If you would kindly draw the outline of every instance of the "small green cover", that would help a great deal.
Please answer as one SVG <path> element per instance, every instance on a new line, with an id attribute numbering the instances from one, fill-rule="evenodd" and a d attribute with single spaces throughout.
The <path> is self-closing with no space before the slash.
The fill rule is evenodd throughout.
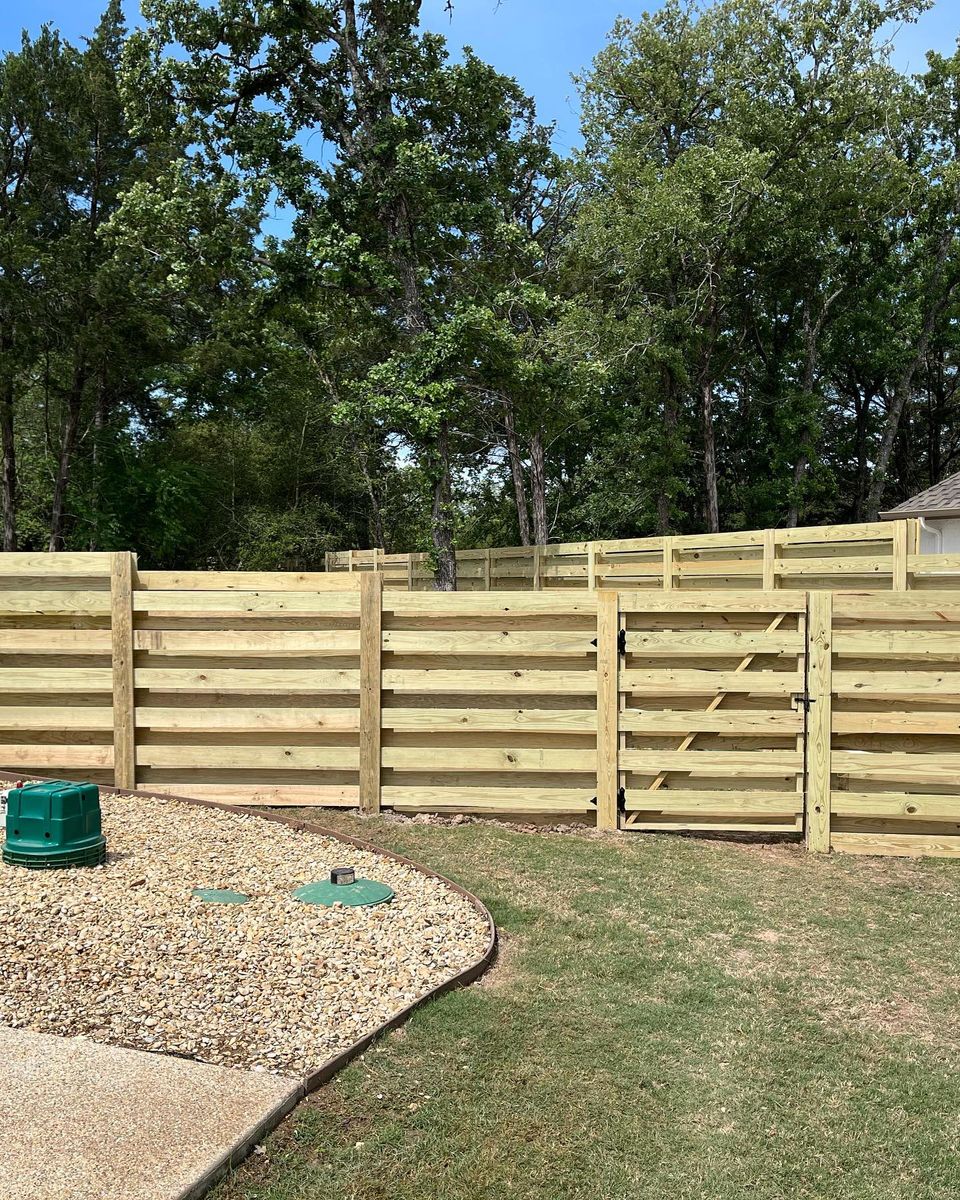
<path id="1" fill-rule="evenodd" d="M 51 781 L 26 785 L 9 791 L 5 827 L 6 839 L 3 849 L 3 861 L 9 864 L 42 869 L 95 866 L 105 862 L 106 840 L 102 833 L 99 791 L 97 785 L 62 781 Z"/>
<path id="2" fill-rule="evenodd" d="M 227 889 L 201 888 L 194 888 L 191 893 L 192 896 L 208 903 L 233 904 L 245 904 L 250 900 L 248 895 Z"/>
<path id="3" fill-rule="evenodd" d="M 394 895 L 393 890 L 386 885 L 377 881 L 357 877 L 355 883 L 339 885 L 326 880 L 311 883 L 298 888 L 292 893 L 294 898 L 304 903 L 316 905 L 331 906 L 338 902 L 348 906 L 365 906 L 381 903 L 391 899 Z"/>

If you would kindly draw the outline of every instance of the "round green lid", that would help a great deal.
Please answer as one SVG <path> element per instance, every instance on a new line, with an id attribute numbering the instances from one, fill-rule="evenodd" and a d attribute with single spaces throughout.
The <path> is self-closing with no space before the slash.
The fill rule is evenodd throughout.
<path id="1" fill-rule="evenodd" d="M 227 889 L 196 888 L 192 890 L 191 895 L 207 903 L 232 904 L 243 904 L 249 902 L 249 897 L 245 894 Z"/>
<path id="2" fill-rule="evenodd" d="M 394 895 L 393 890 L 383 883 L 369 879 L 357 878 L 353 884 L 334 884 L 327 880 L 310 883 L 297 889 L 292 893 L 294 898 L 304 903 L 317 905 L 330 906 L 338 902 L 350 906 L 363 906 L 377 904 L 391 899 Z"/>

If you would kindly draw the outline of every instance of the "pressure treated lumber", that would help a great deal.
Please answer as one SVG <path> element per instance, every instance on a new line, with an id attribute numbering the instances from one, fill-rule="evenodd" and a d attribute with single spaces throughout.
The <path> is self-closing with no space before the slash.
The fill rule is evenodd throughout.
<path id="1" fill-rule="evenodd" d="M 619 725 L 618 721 L 620 688 L 618 679 L 619 667 L 618 637 L 619 631 L 619 594 L 614 591 L 600 591 L 596 593 L 597 611 L 597 659 L 596 682 L 597 710 L 597 746 L 596 761 L 597 783 L 597 823 L 599 828 L 616 829 L 618 822 Z"/>

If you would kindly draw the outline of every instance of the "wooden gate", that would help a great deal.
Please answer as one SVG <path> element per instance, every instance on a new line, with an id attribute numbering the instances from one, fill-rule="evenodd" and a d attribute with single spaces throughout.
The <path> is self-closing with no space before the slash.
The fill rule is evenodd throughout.
<path id="1" fill-rule="evenodd" d="M 617 687 L 609 689 L 607 705 L 616 704 L 616 715 L 598 710 L 600 742 L 608 731 L 608 765 L 615 765 L 619 822 L 622 828 L 792 832 L 803 831 L 807 709 L 807 598 L 802 592 L 751 593 L 620 593 L 597 628 L 616 628 L 616 646 L 606 636 L 600 652 L 600 671 L 615 653 Z"/>

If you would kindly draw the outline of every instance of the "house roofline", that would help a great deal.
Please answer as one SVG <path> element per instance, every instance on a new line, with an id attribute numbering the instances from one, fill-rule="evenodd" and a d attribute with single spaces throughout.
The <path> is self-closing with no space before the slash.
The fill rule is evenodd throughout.
<path id="1" fill-rule="evenodd" d="M 927 508 L 905 509 L 897 509 L 880 512 L 879 516 L 881 520 L 915 519 L 919 518 L 928 519 L 937 519 L 956 518 L 960 517 L 960 507 L 953 506 L 935 509 Z"/>

